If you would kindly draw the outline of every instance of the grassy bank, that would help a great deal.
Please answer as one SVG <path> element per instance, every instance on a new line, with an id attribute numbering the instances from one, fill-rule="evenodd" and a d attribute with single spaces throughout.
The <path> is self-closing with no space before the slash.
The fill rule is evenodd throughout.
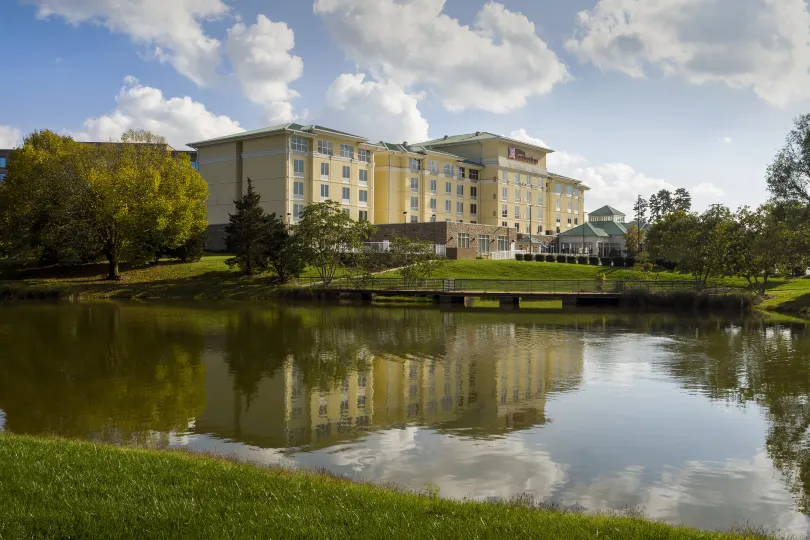
<path id="1" fill-rule="evenodd" d="M 453 538 L 511 538 L 584 539 L 600 538 L 645 539 L 721 539 L 756 538 L 752 535 L 702 532 L 684 528 L 676 528 L 635 518 L 592 516 L 527 509 L 515 506 L 458 502 L 385 490 L 316 474 L 257 468 L 248 465 L 174 452 L 125 449 L 52 439 L 41 439 L 0 434 L 0 538 Z"/>

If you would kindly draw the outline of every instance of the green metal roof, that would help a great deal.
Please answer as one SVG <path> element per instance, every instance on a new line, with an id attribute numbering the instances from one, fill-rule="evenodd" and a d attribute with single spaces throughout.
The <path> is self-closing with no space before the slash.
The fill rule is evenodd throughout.
<path id="1" fill-rule="evenodd" d="M 559 237 L 574 237 L 578 236 L 593 237 L 593 236 L 600 237 L 606 237 L 610 236 L 609 234 L 600 228 L 594 227 L 595 224 L 587 223 L 578 226 L 573 229 L 559 233 Z"/>
<path id="2" fill-rule="evenodd" d="M 253 130 L 240 132 L 225 136 L 187 144 L 187 146 L 194 148 L 218 143 L 229 142 L 266 135 L 284 132 L 297 132 L 312 133 L 319 131 L 340 135 L 365 141 L 366 138 L 356 135 L 343 132 L 318 125 L 310 125 L 306 126 L 295 123 L 286 123 Z"/>
<path id="3" fill-rule="evenodd" d="M 594 211 L 589 213 L 589 215 L 598 216 L 625 216 L 624 213 L 608 205 L 606 205 Z"/>
<path id="4" fill-rule="evenodd" d="M 379 144 L 388 150 L 398 152 L 403 152 L 426 155 L 427 151 L 433 153 L 446 156 L 458 161 L 473 165 L 481 166 L 481 165 L 473 161 L 468 160 L 462 157 L 452 153 L 437 149 L 431 146 L 422 144 L 415 145 L 388 143 L 381 141 Z"/>
<path id="5" fill-rule="evenodd" d="M 519 145 L 537 148 L 549 153 L 554 151 L 546 147 L 507 137 L 487 132 L 476 132 L 472 133 L 449 136 L 424 142 L 419 144 L 427 145 L 438 146 L 459 144 L 497 139 L 508 141 Z"/>
<path id="6" fill-rule="evenodd" d="M 626 234 L 627 230 L 627 225 L 623 223 L 615 222 L 611 222 L 592 222 L 591 225 L 600 229 L 610 236 L 622 236 Z"/>

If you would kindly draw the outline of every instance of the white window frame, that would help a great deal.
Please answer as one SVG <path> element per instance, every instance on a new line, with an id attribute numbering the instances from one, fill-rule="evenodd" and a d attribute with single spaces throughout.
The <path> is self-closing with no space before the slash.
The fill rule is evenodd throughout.
<path id="1" fill-rule="evenodd" d="M 445 182 L 445 194 L 448 196 L 452 196 L 452 182 Z"/>
<path id="2" fill-rule="evenodd" d="M 421 169 L 421 161 L 415 158 L 409 158 L 409 169 L 414 172 L 422 170 Z"/>
<path id="3" fill-rule="evenodd" d="M 506 170 L 502 171 L 501 183 L 506 184 L 508 183 L 508 177 L 509 175 L 508 171 L 504 171 Z"/>
<path id="4" fill-rule="evenodd" d="M 490 253 L 490 235 L 479 235 L 477 241 L 479 254 L 486 254 Z"/>
<path id="5" fill-rule="evenodd" d="M 291 138 L 291 150 L 295 152 L 308 153 L 309 149 L 308 139 L 299 136 L 293 135 Z"/>
<path id="6" fill-rule="evenodd" d="M 508 201 L 508 188 L 504 187 L 502 188 L 501 199 L 503 201 Z"/>
<path id="7" fill-rule="evenodd" d="M 459 249 L 470 249 L 470 234 L 465 232 L 460 232 L 462 233 L 458 233 L 457 244 Z"/>
<path id="8" fill-rule="evenodd" d="M 447 214 L 451 213 L 452 203 L 450 200 L 446 200 L 445 203 L 445 213 Z"/>
<path id="9" fill-rule="evenodd" d="M 419 197 L 412 196 L 410 202 L 410 207 L 411 211 L 418 211 L 419 209 Z"/>
<path id="10" fill-rule="evenodd" d="M 366 169 L 359 169 L 359 183 L 362 185 L 367 185 L 368 183 L 368 172 L 370 172 Z"/>
<path id="11" fill-rule="evenodd" d="M 354 147 L 351 145 L 340 144 L 340 156 L 345 158 L 354 159 Z"/>
<path id="12" fill-rule="evenodd" d="M 481 178 L 479 174 L 481 172 L 477 169 L 469 169 L 469 179 L 473 181 L 477 181 Z"/>
<path id="13" fill-rule="evenodd" d="M 515 206 L 514 208 L 515 212 L 514 217 L 516 219 L 520 219 L 520 206 Z"/>
<path id="14" fill-rule="evenodd" d="M 410 180 L 410 191 L 413 193 L 418 193 L 419 191 L 419 179 L 415 177 L 411 177 Z"/>
<path id="15" fill-rule="evenodd" d="M 358 159 L 363 162 L 370 163 L 371 161 L 371 154 L 370 150 L 364 149 L 358 149 Z"/>
<path id="16" fill-rule="evenodd" d="M 456 196 L 462 198 L 464 197 L 464 185 L 462 184 L 457 184 L 456 191 Z"/>
<path id="17" fill-rule="evenodd" d="M 341 196 L 341 203 L 344 204 L 350 204 L 351 200 L 351 188 L 349 187 L 345 187 L 345 185 L 342 189 Z M 347 197 L 347 193 L 348 191 L 348 195 Z"/>
<path id="18" fill-rule="evenodd" d="M 429 160 L 428 163 L 428 167 L 430 174 L 438 174 L 438 161 L 436 160 Z"/>
<path id="19" fill-rule="evenodd" d="M 358 213 L 358 221 L 368 221 L 368 210 L 359 210 Z"/>
<path id="20" fill-rule="evenodd" d="M 301 213 L 303 212 L 305 205 L 296 203 L 297 204 L 293 204 L 293 208 L 292 217 L 294 223 L 296 223 L 300 221 L 301 217 Z"/>
<path id="21" fill-rule="evenodd" d="M 305 196 L 304 195 L 304 182 L 300 181 L 293 181 L 293 200 L 304 200 Z"/>
<path id="22" fill-rule="evenodd" d="M 476 201 L 477 201 L 477 187 L 475 186 L 471 186 L 470 191 L 470 196 L 471 200 Z"/>
<path id="23" fill-rule="evenodd" d="M 329 198 L 329 185 L 327 184 L 321 184 L 320 191 L 321 200 L 328 200 Z"/>
<path id="24" fill-rule="evenodd" d="M 508 205 L 506 204 L 502 204 L 501 213 L 501 217 L 506 218 L 508 217 Z"/>
<path id="25" fill-rule="evenodd" d="M 299 178 L 303 178 L 305 174 L 305 164 L 304 160 L 295 159 L 293 160 L 294 170 L 294 177 Z M 300 170 L 298 169 L 300 164 Z"/>
<path id="26" fill-rule="evenodd" d="M 358 193 L 358 202 L 359 206 L 367 207 L 368 205 L 368 190 L 359 190 Z"/>
<path id="27" fill-rule="evenodd" d="M 351 166 L 343 166 L 342 169 L 342 182 L 346 183 L 350 183 L 351 181 Z"/>
<path id="28" fill-rule="evenodd" d="M 447 163 L 444 167 L 444 175 L 447 177 L 453 177 L 454 175 L 454 169 L 453 165 Z"/>
<path id="29" fill-rule="evenodd" d="M 516 188 L 514 194 L 514 202 L 516 203 L 521 203 L 520 190 Z"/>
<path id="30" fill-rule="evenodd" d="M 321 172 L 320 176 L 322 180 L 328 180 L 329 178 L 329 163 L 323 162 L 321 162 Z"/>
<path id="31" fill-rule="evenodd" d="M 470 203 L 470 215 L 474 217 L 477 216 L 477 205 L 476 203 L 472 203 L 471 205 Z"/>
<path id="32" fill-rule="evenodd" d="M 431 179 L 430 182 L 430 193 L 435 195 L 437 192 L 437 180 L 435 179 Z"/>
<path id="33" fill-rule="evenodd" d="M 456 205 L 456 215 L 464 215 L 464 203 L 462 202 L 457 202 Z"/>
<path id="34" fill-rule="evenodd" d="M 318 140 L 318 153 L 324 155 L 333 156 L 333 143 L 329 141 Z"/>
<path id="35" fill-rule="evenodd" d="M 435 198 L 430 198 L 429 203 L 429 207 L 431 211 L 435 212 L 437 208 L 437 199 Z"/>

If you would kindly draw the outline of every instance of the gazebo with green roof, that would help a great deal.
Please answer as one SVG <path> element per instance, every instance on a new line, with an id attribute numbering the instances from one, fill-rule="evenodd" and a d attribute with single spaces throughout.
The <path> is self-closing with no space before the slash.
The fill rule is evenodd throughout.
<path id="1" fill-rule="evenodd" d="M 576 253 L 597 255 L 601 257 L 616 255 L 623 255 L 626 251 L 626 236 L 628 224 L 625 222 L 626 214 L 610 206 L 606 205 L 588 214 L 588 222 L 558 234 L 556 242 L 559 253 Z M 641 228 L 646 231 L 651 226 L 647 223 L 643 223 Z"/>

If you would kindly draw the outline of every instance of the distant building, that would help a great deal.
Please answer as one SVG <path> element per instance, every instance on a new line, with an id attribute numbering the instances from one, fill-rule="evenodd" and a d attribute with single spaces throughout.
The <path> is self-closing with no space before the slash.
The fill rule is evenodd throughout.
<path id="1" fill-rule="evenodd" d="M 0 181 L 2 181 L 5 177 L 8 172 L 8 160 L 11 150 L 9 149 L 0 149 Z"/>
<path id="2" fill-rule="evenodd" d="M 588 222 L 573 229 L 560 233 L 556 239 L 556 251 L 563 253 L 596 255 L 602 257 L 626 254 L 626 236 L 627 230 L 631 223 L 627 223 L 625 214 L 610 206 L 604 206 L 588 214 Z M 647 231 L 650 227 L 650 223 L 640 222 L 641 229 Z"/>

